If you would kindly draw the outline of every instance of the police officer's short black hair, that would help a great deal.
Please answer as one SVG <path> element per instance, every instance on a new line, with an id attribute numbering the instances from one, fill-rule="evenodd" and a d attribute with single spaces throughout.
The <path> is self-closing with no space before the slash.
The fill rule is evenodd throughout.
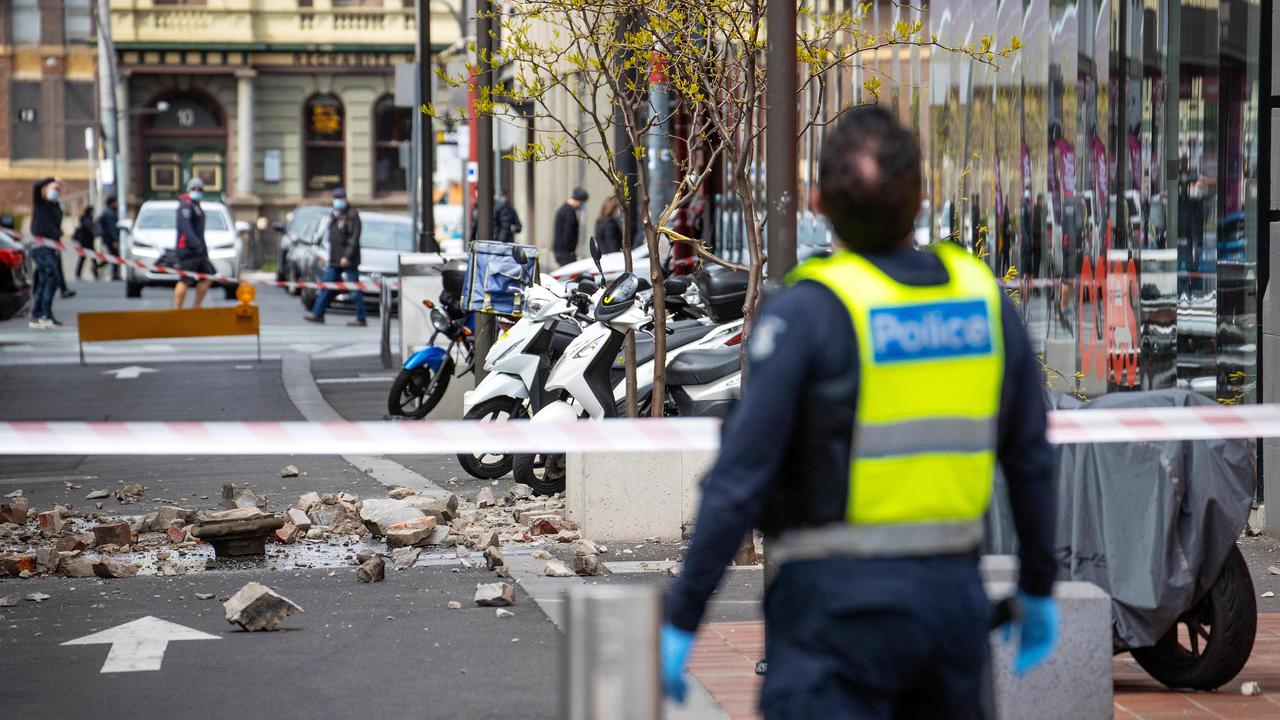
<path id="1" fill-rule="evenodd" d="M 914 132 L 900 123 L 889 111 L 877 104 L 850 110 L 825 137 L 819 167 L 819 191 L 824 213 L 835 231 L 847 247 L 857 252 L 873 252 L 891 249 L 909 237 L 921 205 L 922 168 L 919 142 Z"/>

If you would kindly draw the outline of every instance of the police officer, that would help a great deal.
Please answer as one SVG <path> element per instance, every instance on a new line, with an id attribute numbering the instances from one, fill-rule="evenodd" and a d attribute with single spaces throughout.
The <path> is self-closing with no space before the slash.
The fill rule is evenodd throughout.
<path id="1" fill-rule="evenodd" d="M 917 138 L 879 106 L 852 111 L 826 138 L 820 165 L 820 202 L 842 244 L 830 258 L 807 261 L 791 272 L 787 289 L 766 304 L 751 336 L 747 387 L 740 406 L 725 425 L 721 454 L 704 482 L 703 499 L 681 574 L 669 592 L 667 618 L 661 633 L 664 687 L 669 698 L 684 699 L 684 669 L 697 627 L 726 566 L 754 525 L 767 537 L 766 559 L 779 567 L 765 594 L 767 672 L 759 703 L 766 718 L 975 718 L 991 613 L 976 563 L 996 462 L 1003 468 L 1020 543 L 1019 617 L 1009 629 L 1019 640 L 1014 670 L 1023 673 L 1049 656 L 1057 638 L 1058 612 L 1050 591 L 1054 577 L 1054 456 L 1047 442 L 1041 371 L 1017 314 L 985 264 L 948 242 L 923 252 L 912 249 L 913 222 L 921 204 L 921 160 Z"/>
<path id="2" fill-rule="evenodd" d="M 216 271 L 209 258 L 204 236 L 205 228 L 205 213 L 200 205 L 203 195 L 203 181 L 197 177 L 192 177 L 186 185 L 187 192 L 179 196 L 176 217 L 177 238 L 175 247 L 178 257 L 178 267 L 184 270 L 214 275 Z M 206 278 L 198 280 L 182 276 L 174 286 L 173 309 L 182 309 L 188 287 L 194 286 L 196 291 L 192 307 L 200 308 L 213 280 Z"/>

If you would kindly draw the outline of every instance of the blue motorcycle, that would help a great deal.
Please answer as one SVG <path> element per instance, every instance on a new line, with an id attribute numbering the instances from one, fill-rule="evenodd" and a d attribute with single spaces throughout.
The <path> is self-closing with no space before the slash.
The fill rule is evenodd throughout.
<path id="1" fill-rule="evenodd" d="M 459 376 L 474 371 L 474 314 L 467 312 L 448 294 L 441 297 L 441 306 L 424 299 L 423 304 L 427 308 L 434 331 L 426 346 L 407 359 L 392 385 L 388 398 L 388 413 L 393 416 L 422 419 L 437 405 L 447 390 L 450 380 L 454 376 L 458 357 L 463 360 L 463 368 L 455 373 Z M 448 341 L 444 346 L 437 345 L 437 340 L 442 336 Z"/>

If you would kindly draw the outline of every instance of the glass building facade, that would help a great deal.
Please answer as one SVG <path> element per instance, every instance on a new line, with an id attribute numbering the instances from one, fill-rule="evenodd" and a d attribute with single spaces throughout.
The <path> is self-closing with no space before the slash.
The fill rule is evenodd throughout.
<path id="1" fill-rule="evenodd" d="M 966 45 L 989 33 L 1002 45 L 1016 34 L 1024 47 L 994 68 L 950 52 L 905 47 L 881 54 L 870 67 L 902 81 L 886 85 L 881 97 L 918 123 L 926 157 L 926 206 L 920 229 L 934 239 L 950 236 L 986 258 L 1014 294 L 1054 389 L 1090 395 L 1134 389 L 1187 388 L 1227 403 L 1256 401 L 1258 369 L 1258 278 L 1259 5 L 1257 0 L 934 0 L 920 10 L 878 7 L 880 13 L 915 15 L 943 44 Z"/>

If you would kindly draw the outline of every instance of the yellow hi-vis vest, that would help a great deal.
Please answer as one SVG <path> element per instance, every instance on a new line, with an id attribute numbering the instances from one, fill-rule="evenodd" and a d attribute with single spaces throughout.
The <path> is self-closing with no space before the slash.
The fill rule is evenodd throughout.
<path id="1" fill-rule="evenodd" d="M 857 253 L 840 250 L 830 258 L 810 260 L 791 272 L 788 281 L 814 280 L 831 289 L 848 307 L 856 333 L 860 368 L 845 524 L 785 532 L 773 548 L 778 561 L 838 555 L 923 555 L 973 551 L 981 542 L 983 517 L 991 495 L 995 460 L 996 430 L 1004 369 L 1000 290 L 990 270 L 980 261 L 948 241 L 934 246 L 950 277 L 946 284 L 922 287 L 899 284 Z"/>

